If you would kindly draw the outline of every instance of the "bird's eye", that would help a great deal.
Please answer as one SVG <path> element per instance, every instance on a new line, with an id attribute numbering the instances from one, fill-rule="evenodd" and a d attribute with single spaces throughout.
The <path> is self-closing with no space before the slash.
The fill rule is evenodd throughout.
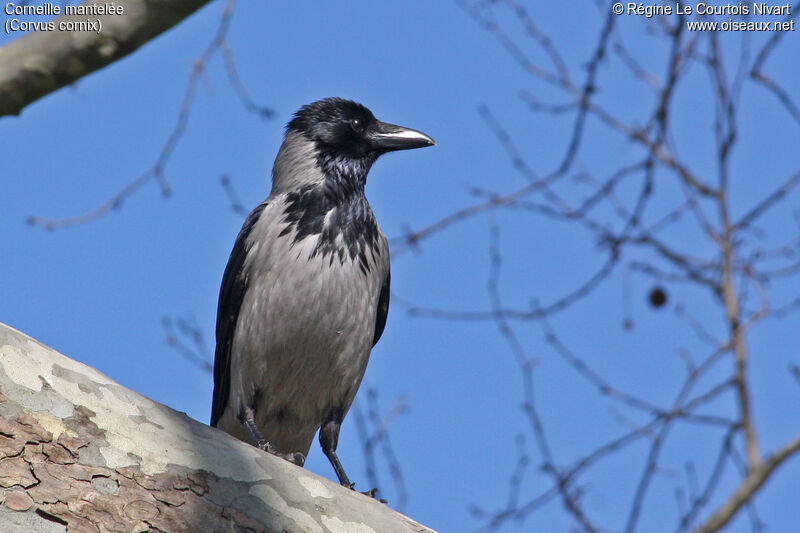
<path id="1" fill-rule="evenodd" d="M 363 132 L 364 127 L 362 121 L 359 119 L 352 119 L 350 122 L 351 128 L 357 133 L 359 133 Z"/>

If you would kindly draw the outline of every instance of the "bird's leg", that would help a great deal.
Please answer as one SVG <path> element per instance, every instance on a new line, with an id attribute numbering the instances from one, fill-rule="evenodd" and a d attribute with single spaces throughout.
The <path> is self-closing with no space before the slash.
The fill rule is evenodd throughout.
<path id="1" fill-rule="evenodd" d="M 263 438 L 255 423 L 254 416 L 254 410 L 247 406 L 244 410 L 243 424 L 250 434 L 256 445 L 259 448 L 299 466 L 303 466 L 306 457 L 301 453 L 297 452 L 289 453 L 284 453 L 279 451 Z"/>
<path id="2" fill-rule="evenodd" d="M 355 484 L 350 481 L 346 474 L 336 453 L 336 449 L 338 445 L 338 440 L 343 414 L 342 409 L 333 409 L 328 413 L 323 422 L 319 432 L 319 440 L 324 453 L 331 463 L 342 486 L 355 490 L 354 488 Z M 376 497 L 378 489 L 374 487 L 371 491 L 360 492 L 363 494 L 379 500 L 383 503 L 389 503 L 385 500 Z"/>
<path id="3" fill-rule="evenodd" d="M 254 416 L 254 410 L 250 407 L 246 407 L 244 410 L 242 423 L 248 431 L 259 449 L 270 451 L 267 448 L 272 446 L 263 438 L 255 423 Z"/>
<path id="4" fill-rule="evenodd" d="M 341 484 L 348 488 L 353 488 L 355 484 L 350 482 L 346 474 L 336 453 L 336 449 L 338 445 L 338 439 L 342 417 L 340 409 L 334 409 L 328 413 L 323 422 L 319 432 L 319 440 L 324 453 L 331 463 Z"/>

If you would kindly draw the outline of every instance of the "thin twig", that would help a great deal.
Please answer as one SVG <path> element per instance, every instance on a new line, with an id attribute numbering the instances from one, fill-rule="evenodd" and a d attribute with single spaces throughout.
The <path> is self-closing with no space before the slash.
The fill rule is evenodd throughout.
<path id="1" fill-rule="evenodd" d="M 61 229 L 89 223 L 121 207 L 124 202 L 143 186 L 153 179 L 158 183 L 164 196 L 171 195 L 171 187 L 165 173 L 167 165 L 184 134 L 191 112 L 197 88 L 210 60 L 217 51 L 221 50 L 225 59 L 225 63 L 229 78 L 240 97 L 248 108 L 266 118 L 273 116 L 273 112 L 268 108 L 255 105 L 238 77 L 231 51 L 227 46 L 225 38 L 229 30 L 231 19 L 237 0 L 227 0 L 222 12 L 217 30 L 212 39 L 201 54 L 194 62 L 176 121 L 153 166 L 138 176 L 110 198 L 87 212 L 63 218 L 51 218 L 35 215 L 28 217 L 27 223 L 49 230 Z"/>

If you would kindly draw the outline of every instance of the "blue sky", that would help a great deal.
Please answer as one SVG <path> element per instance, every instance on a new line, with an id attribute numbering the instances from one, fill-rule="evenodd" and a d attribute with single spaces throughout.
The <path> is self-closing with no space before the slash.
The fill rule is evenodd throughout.
<path id="1" fill-rule="evenodd" d="M 165 344 L 162 317 L 192 317 L 211 345 L 220 279 L 243 217 L 232 211 L 219 177 L 227 174 L 245 207 L 252 208 L 268 194 L 271 165 L 291 114 L 303 104 L 334 94 L 363 102 L 382 120 L 423 130 L 437 140 L 436 148 L 386 155 L 372 169 L 366 192 L 385 232 L 392 238 L 476 202 L 472 187 L 508 192 L 525 184 L 477 109 L 483 103 L 504 126 L 537 174 L 544 175 L 558 167 L 571 131 L 571 119 L 531 113 L 519 95 L 523 89 L 554 103 L 564 103 L 563 94 L 534 81 L 489 33 L 480 28 L 455 2 L 239 2 L 228 37 L 242 80 L 256 102 L 274 109 L 275 119 L 265 120 L 246 110 L 228 81 L 219 53 L 213 57 L 198 88 L 186 130 L 164 171 L 173 193 L 166 199 L 152 180 L 110 214 L 88 224 L 51 232 L 25 224 L 28 216 L 65 217 L 92 210 L 153 165 L 176 122 L 192 65 L 215 33 L 223 5 L 218 0 L 125 59 L 27 107 L 19 117 L 0 118 L 3 196 L 0 224 L 0 320 L 97 369 L 126 386 L 207 423 L 213 387 L 211 377 Z M 464 323 L 412 317 L 394 302 L 384 336 L 373 352 L 364 383 L 377 389 L 384 410 L 403 394 L 408 411 L 394 420 L 389 431 L 410 497 L 405 513 L 441 531 L 467 531 L 482 526 L 467 510 L 474 503 L 491 510 L 505 506 L 509 479 L 517 460 L 515 438 L 522 433 L 532 462 L 522 487 L 531 496 L 546 487 L 522 409 L 521 377 L 508 346 L 492 322 Z M 500 284 L 505 306 L 525 308 L 534 299 L 547 304 L 583 281 L 601 264 L 596 241 L 573 227 L 516 210 L 471 218 L 423 241 L 418 250 L 393 256 L 392 286 L 396 296 L 422 306 L 458 310 L 488 309 L 490 223 L 498 223 L 503 262 Z M 672 312 L 680 304 L 721 336 L 720 309 L 708 295 L 686 285 L 669 286 L 669 309 L 655 311 L 645 303 L 652 280 L 623 268 L 580 304 L 550 320 L 560 338 L 611 382 L 668 407 L 684 375 L 681 348 L 700 358 L 709 351 Z M 536 359 L 536 398 L 559 461 L 566 464 L 605 439 L 621 434 L 636 415 L 601 396 L 558 357 L 537 323 L 513 323 L 527 356 Z M 743 213 L 797 169 L 798 126 L 770 92 L 746 83 L 731 178 L 734 213 Z M 800 389 L 786 368 L 799 363 L 796 315 L 763 323 L 752 333 L 754 406 L 764 450 L 771 450 L 798 434 Z M 703 176 L 714 177 L 712 114 L 706 73 L 696 67 L 679 87 L 672 111 L 675 149 Z M 678 426 L 638 530 L 661 531 L 678 512 L 674 495 L 688 454 L 696 458 L 701 479 L 707 473 L 718 435 Z M 594 48 L 605 11 L 590 1 L 529 7 L 539 26 L 559 48 L 577 81 Z M 647 449 L 643 442 L 626 454 L 597 466 L 585 480 L 586 507 L 598 522 L 613 530 L 621 530 Z M 638 148 L 591 120 L 574 170 L 605 176 L 642 155 Z M 647 116 L 655 102 L 650 92 L 613 58 L 603 65 L 598 98 L 625 119 Z M 770 481 L 755 507 L 771 531 L 786 531 L 797 518 L 791 510 L 800 487 L 800 459 L 795 458 Z M 618 29 L 641 64 L 661 77 L 668 55 L 663 43 L 646 30 L 647 19 L 622 15 Z M 791 33 L 768 62 L 768 71 L 796 100 L 800 92 L 797 33 Z M 761 226 L 770 245 L 797 233 L 797 191 Z M 569 531 L 572 524 L 555 502 L 522 523 L 510 521 L 502 531 Z M 367 487 L 352 413 L 341 432 L 340 456 L 351 478 Z M 709 255 L 712 245 L 689 224 L 678 224 L 669 236 L 699 255 Z M 648 212 L 649 221 L 657 220 L 680 193 L 671 174 L 658 172 L 656 186 L 665 203 Z M 546 61 L 505 8 L 497 16 L 536 61 Z M 800 290 L 796 277 L 770 285 L 773 306 L 787 304 Z M 306 467 L 335 480 L 335 474 L 315 444 Z M 726 53 L 736 58 L 741 35 L 723 34 Z M 731 525 L 730 532 L 752 529 L 745 511 Z M 719 494 L 728 493 L 737 479 L 728 469 Z M 390 501 L 394 491 L 385 469 L 379 475 Z M 722 402 L 708 409 L 728 414 L 734 404 Z M 628 315 L 635 321 L 632 332 L 621 327 Z M 633 198 L 634 188 L 621 189 L 622 200 Z M 754 51 L 765 37 L 754 35 L 751 44 Z"/>

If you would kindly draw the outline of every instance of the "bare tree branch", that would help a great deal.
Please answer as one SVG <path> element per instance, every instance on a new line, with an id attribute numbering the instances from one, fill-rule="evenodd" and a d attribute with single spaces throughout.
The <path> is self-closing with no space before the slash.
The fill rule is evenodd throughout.
<path id="1" fill-rule="evenodd" d="M 707 521 L 694 530 L 694 533 L 711 533 L 719 531 L 729 522 L 744 505 L 748 503 L 758 490 L 769 478 L 773 471 L 793 455 L 800 451 L 800 437 L 798 437 L 783 446 L 751 470 L 747 476 L 736 489 L 732 495 L 721 507 L 717 509 Z"/>
<path id="2" fill-rule="evenodd" d="M 168 30 L 205 5 L 209 0 L 122 0 L 115 3 L 123 9 L 123 15 L 97 15 L 102 29 L 98 32 L 48 31 L 35 31 L 0 48 L 0 94 L 4 95 L 0 102 L 0 116 L 19 114 L 24 107 L 42 97 L 124 57 L 163 32 Z M 63 22 L 85 22 L 86 17 L 82 15 L 64 16 L 55 19 L 56 27 Z M 81 5 L 97 5 L 104 6 L 102 2 L 88 0 Z"/>
<path id="3" fill-rule="evenodd" d="M 366 387 L 366 414 L 362 409 L 361 405 L 362 401 L 357 398 L 353 405 L 353 411 L 366 465 L 366 473 L 368 481 L 374 488 L 380 488 L 381 484 L 377 475 L 378 463 L 376 456 L 376 451 L 379 447 L 393 482 L 395 496 L 391 500 L 392 506 L 402 513 L 409 499 L 402 470 L 391 443 L 388 430 L 395 418 L 405 413 L 407 409 L 404 395 L 399 395 L 392 406 L 385 414 L 381 414 L 377 390 L 372 387 Z M 386 490 L 381 490 L 378 494 L 384 497 L 390 497 Z"/>
<path id="4" fill-rule="evenodd" d="M 162 148 L 153 166 L 140 175 L 103 203 L 84 213 L 63 218 L 50 218 L 39 216 L 28 217 L 28 224 L 51 230 L 66 228 L 91 222 L 107 214 L 114 209 L 119 209 L 124 201 L 147 183 L 154 179 L 159 183 L 163 196 L 171 195 L 171 188 L 165 174 L 166 167 L 175 149 L 182 138 L 188 123 L 197 88 L 210 60 L 215 53 L 222 50 L 229 79 L 246 107 L 263 118 L 268 118 L 275 115 L 270 108 L 256 105 L 239 79 L 231 51 L 227 48 L 226 39 L 236 0 L 227 0 L 222 12 L 217 31 L 200 56 L 195 60 L 175 125 Z"/>
<path id="5" fill-rule="evenodd" d="M 755 531 L 763 527 L 753 499 L 780 461 L 797 450 L 794 442 L 769 458 L 762 455 L 752 405 L 751 367 L 759 354 L 748 346 L 748 334 L 761 320 L 782 318 L 800 309 L 800 298 L 793 297 L 772 308 L 771 297 L 779 297 L 769 282 L 800 275 L 800 227 L 778 234 L 780 244 L 763 249 L 764 231 L 755 225 L 783 206 L 800 183 L 796 170 L 780 184 L 771 180 L 766 197 L 748 198 L 742 215 L 732 216 L 732 180 L 739 178 L 731 161 L 740 136 L 739 114 L 750 83 L 765 86 L 782 104 L 786 116 L 797 121 L 800 113 L 791 92 L 764 72 L 767 59 L 777 52 L 782 32 L 757 40 L 743 34 L 734 44 L 719 33 L 687 31 L 687 16 L 655 17 L 644 22 L 646 32 L 662 41 L 666 71 L 656 76 L 638 52 L 625 44 L 622 34 L 629 28 L 620 16 L 621 31 L 612 21 L 610 3 L 599 0 L 598 39 L 587 50 L 583 84 L 572 82 L 564 52 L 537 27 L 534 9 L 514 0 L 457 2 L 505 51 L 534 82 L 521 95 L 531 111 L 571 121 L 558 170 L 545 175 L 526 161 L 525 140 L 511 136 L 485 104 L 478 109 L 490 132 L 499 140 L 512 167 L 529 183 L 511 193 L 474 188 L 478 202 L 413 234 L 423 238 L 479 213 L 487 213 L 491 232 L 488 311 L 437 309 L 404 300 L 401 304 L 413 314 L 448 320 L 486 321 L 494 323 L 518 365 L 533 451 L 519 449 L 504 508 L 494 512 L 475 506 L 471 511 L 491 531 L 511 520 L 522 520 L 530 513 L 558 500 L 581 532 L 605 529 L 582 506 L 584 476 L 590 467 L 644 439 L 650 440 L 623 528 L 630 533 L 639 529 L 651 490 L 674 457 L 674 428 L 691 426 L 710 435 L 706 449 L 717 448 L 716 460 L 707 468 L 695 470 L 692 456 L 684 462 L 688 487 L 675 487 L 679 505 L 678 532 L 692 529 L 714 500 L 724 502 L 698 531 L 717 531 L 744 506 Z M 668 286 L 675 284 L 711 299 L 724 319 L 715 323 L 704 311 L 679 301 L 674 316 L 688 327 L 695 342 L 712 351 L 696 364 L 691 355 L 694 348 L 676 347 L 686 364 L 686 375 L 671 406 L 664 407 L 644 395 L 627 392 L 627 384 L 598 371 L 590 354 L 576 354 L 556 334 L 548 319 L 554 312 L 566 312 L 609 278 L 623 257 L 628 269 Z M 533 301 L 528 308 L 505 308 L 498 273 L 502 262 L 495 211 L 525 212 L 577 228 L 598 242 L 604 261 L 593 277 L 565 287 L 563 297 L 543 306 Z M 601 395 L 622 408 L 616 419 L 629 429 L 622 435 L 591 448 L 566 467 L 555 463 L 559 440 L 552 428 L 548 432 L 533 394 L 533 360 L 526 355 L 531 349 L 518 334 L 522 325 L 514 321 L 536 321 L 542 327 L 545 345 Z M 715 147 L 711 173 L 705 160 L 698 164 L 677 151 L 684 131 L 676 126 L 677 93 L 690 82 L 694 91 L 703 74 L 709 90 L 707 101 L 713 114 L 710 129 Z M 587 118 L 630 141 L 636 153 L 600 179 L 589 168 L 566 180 L 583 146 L 606 147 L 602 141 L 592 143 L 585 126 Z M 620 67 L 652 97 L 652 108 L 632 120 L 625 103 L 598 89 L 608 73 L 616 77 Z M 527 496 L 521 489 L 529 455 L 540 455 L 542 475 L 550 484 Z M 723 494 L 722 473 L 732 464 L 743 480 L 739 490 Z M 673 191 L 664 195 L 664 183 L 676 183 L 678 200 Z M 796 18 L 800 3 L 791 7 L 784 21 Z M 592 188 L 588 197 L 580 198 L 584 184 Z M 626 324 L 630 324 L 629 304 L 625 302 Z M 609 55 L 621 63 L 609 68 Z M 627 302 L 628 280 L 622 294 Z M 795 379 L 800 372 L 790 364 Z"/>
<path id="6" fill-rule="evenodd" d="M 779 85 L 769 76 L 763 71 L 763 67 L 772 52 L 784 36 L 785 32 L 774 32 L 759 52 L 750 70 L 750 75 L 754 80 L 763 85 L 774 94 L 792 117 L 800 124 L 800 109 L 792 99 L 789 92 Z M 782 20 L 787 21 L 797 18 L 800 13 L 800 2 L 796 2 L 791 8 L 789 14 Z"/>

